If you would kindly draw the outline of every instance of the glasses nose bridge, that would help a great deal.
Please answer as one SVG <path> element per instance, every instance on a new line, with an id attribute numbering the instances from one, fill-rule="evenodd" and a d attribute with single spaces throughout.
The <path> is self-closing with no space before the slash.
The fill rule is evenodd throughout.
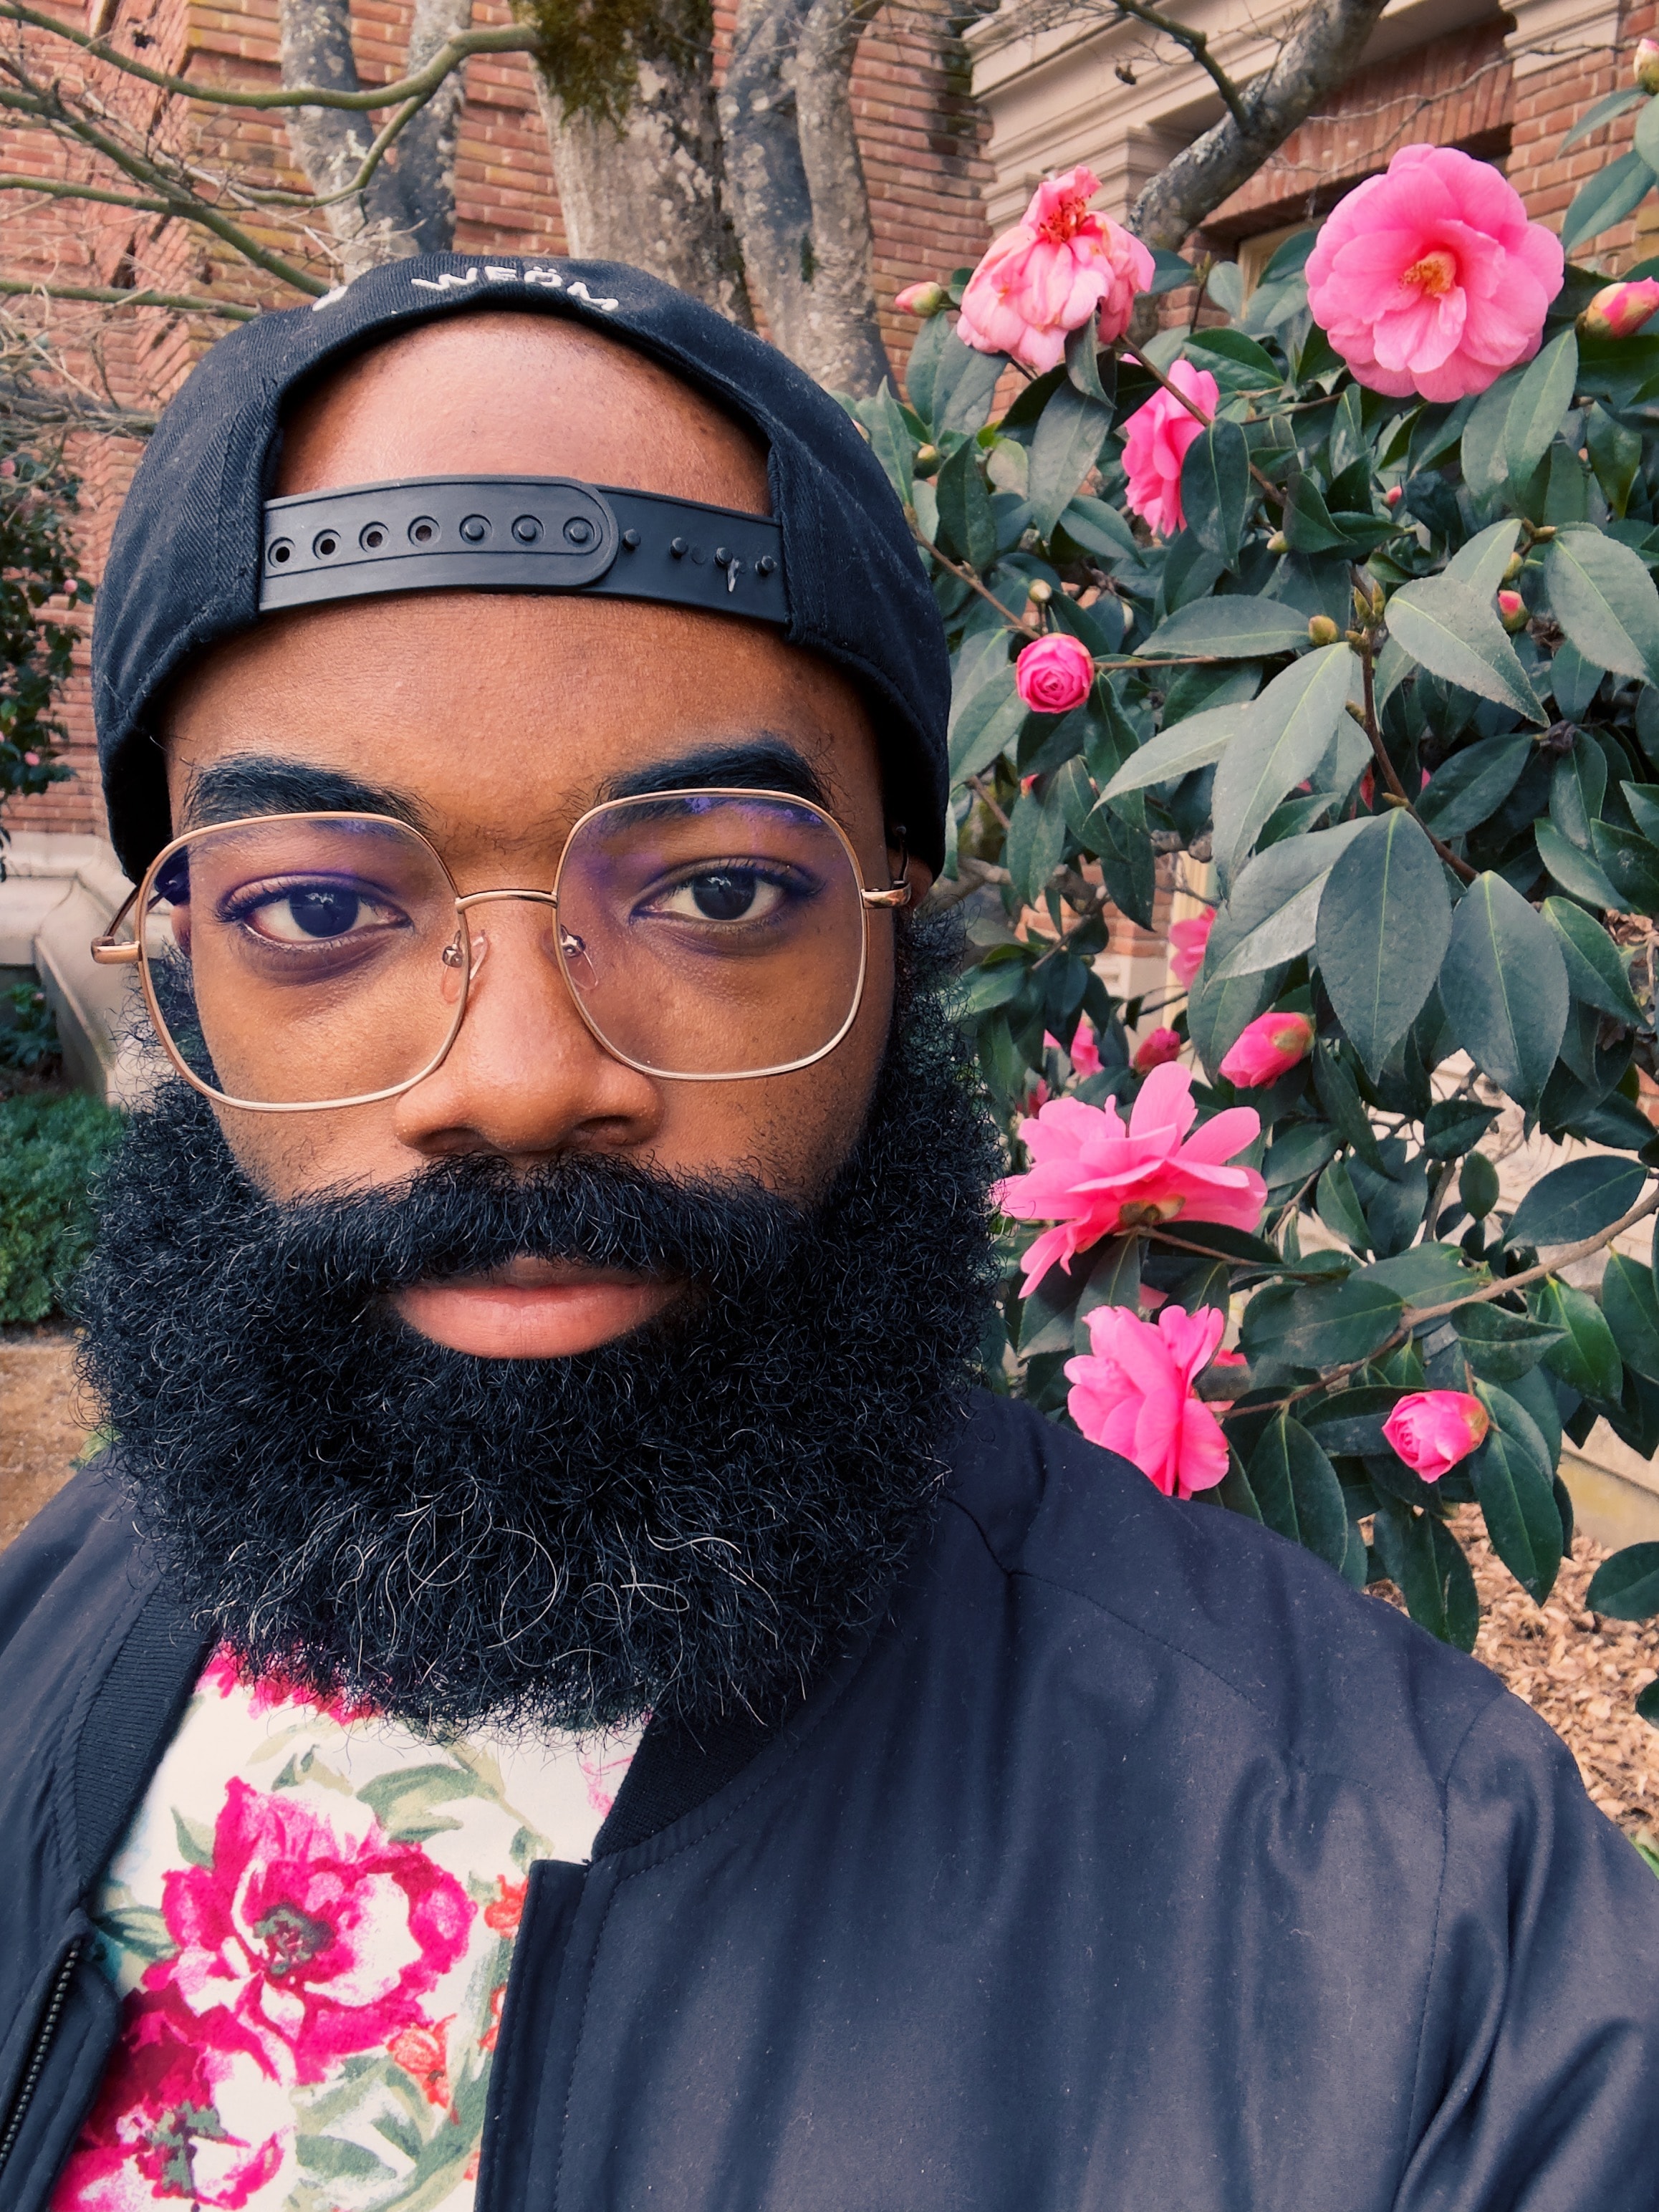
<path id="1" fill-rule="evenodd" d="M 507 886 L 488 889 L 468 894 L 457 894 L 455 906 L 458 914 L 464 914 L 475 906 L 489 902 L 519 900 L 551 906 L 556 909 L 558 900 L 557 892 L 529 888 Z"/>

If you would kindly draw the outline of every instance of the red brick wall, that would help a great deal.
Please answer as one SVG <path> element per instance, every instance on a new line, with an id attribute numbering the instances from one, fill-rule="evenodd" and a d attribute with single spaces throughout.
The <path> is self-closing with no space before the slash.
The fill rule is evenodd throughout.
<path id="1" fill-rule="evenodd" d="M 854 109 L 871 198 L 880 320 L 896 368 L 901 369 L 916 325 L 892 310 L 893 294 L 908 282 L 976 259 L 988 239 L 981 200 L 989 125 L 972 100 L 965 51 L 946 26 L 945 0 L 890 0 L 860 43 L 853 80 Z M 143 286 L 259 306 L 292 302 L 292 292 L 253 273 L 227 247 L 148 216 L 13 195 L 5 209 L 4 272 L 68 283 Z M 566 243 L 526 57 L 475 57 L 469 67 L 457 162 L 457 247 L 463 251 L 562 254 Z M 120 0 L 116 36 L 153 66 L 245 84 L 277 81 L 276 0 Z M 151 309 L 108 312 L 40 302 L 32 311 L 48 323 L 80 374 L 97 381 L 100 367 L 123 402 L 150 409 L 162 404 L 223 323 Z M 161 127 L 194 134 L 198 157 L 269 184 L 300 188 L 280 118 L 253 111 L 233 117 L 173 102 Z M 100 825 L 83 653 L 64 701 L 75 781 L 8 809 L 9 827 L 85 832 Z M 78 440 L 75 457 L 84 475 L 80 536 L 87 569 L 95 580 L 138 450 L 134 443 Z M 363 81 L 386 82 L 402 73 L 410 9 L 408 0 L 354 0 L 352 25 Z M 66 156 L 15 128 L 0 131 L 0 167 L 13 173 L 69 175 Z M 325 259 L 281 216 L 254 218 L 263 241 L 325 276 Z M 99 74 L 100 93 L 136 117 L 153 96 L 106 68 Z M 730 39 L 734 10 L 728 0 L 715 8 L 717 64 Z M 511 20 L 504 0 L 480 0 L 475 20 L 483 25 Z M 82 26 L 83 9 L 68 5 L 64 20 Z M 134 48 L 134 30 L 151 43 Z"/>

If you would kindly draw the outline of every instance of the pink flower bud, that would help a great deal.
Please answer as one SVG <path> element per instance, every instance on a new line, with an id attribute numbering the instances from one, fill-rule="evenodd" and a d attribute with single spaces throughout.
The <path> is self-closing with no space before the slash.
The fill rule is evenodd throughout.
<path id="1" fill-rule="evenodd" d="M 1397 506 L 1403 495 L 1403 487 L 1396 485 L 1389 488 L 1384 495 L 1385 504 L 1391 509 Z"/>
<path id="2" fill-rule="evenodd" d="M 1101 1073 L 1103 1065 L 1095 1033 L 1086 1023 L 1079 1022 L 1068 1050 L 1052 1033 L 1045 1033 L 1044 1045 L 1067 1054 L 1074 1076 L 1081 1079 Z"/>
<path id="3" fill-rule="evenodd" d="M 1220 1063 L 1219 1073 L 1239 1088 L 1261 1087 L 1270 1085 L 1310 1054 L 1315 1033 L 1311 1021 L 1303 1013 L 1274 1011 L 1262 1015 L 1248 1025 Z"/>
<path id="4" fill-rule="evenodd" d="M 1505 630 L 1512 634 L 1518 633 L 1525 628 L 1529 618 L 1528 611 L 1522 596 L 1513 590 L 1504 589 L 1498 592 L 1497 602 L 1501 621 Z"/>
<path id="5" fill-rule="evenodd" d="M 22 758 L 27 766 L 38 767 L 40 763 L 40 757 L 37 751 L 29 750 L 24 752 Z"/>
<path id="6" fill-rule="evenodd" d="M 1607 286 L 1597 292 L 1580 317 L 1578 326 L 1585 334 L 1620 339 L 1636 333 L 1659 308 L 1659 279 L 1650 278 L 1622 281 Z"/>
<path id="7" fill-rule="evenodd" d="M 1213 909 L 1194 917 L 1173 923 L 1169 933 L 1172 951 L 1170 968 L 1176 981 L 1182 988 L 1189 988 L 1202 965 L 1208 938 L 1215 920 Z"/>
<path id="8" fill-rule="evenodd" d="M 1053 714 L 1063 714 L 1080 705 L 1088 696 L 1094 680 L 1094 663 L 1086 647 L 1077 639 L 1062 632 L 1038 638 L 1021 650 L 1015 666 L 1018 694 L 1030 711 Z"/>
<path id="9" fill-rule="evenodd" d="M 15 477 L 16 466 L 15 458 L 8 456 L 0 460 L 0 477 L 9 478 Z"/>
<path id="10" fill-rule="evenodd" d="M 1182 1041 L 1175 1030 L 1160 1026 L 1152 1031 L 1138 1046 L 1133 1058 L 1133 1066 L 1136 1073 L 1146 1075 L 1157 1066 L 1177 1060 L 1182 1049 Z"/>
<path id="11" fill-rule="evenodd" d="M 935 282 L 929 281 L 912 284 L 900 290 L 896 295 L 894 304 L 896 310 L 926 319 L 937 315 L 949 304 L 949 295 L 945 288 Z"/>
<path id="12" fill-rule="evenodd" d="M 1659 94 L 1659 45 L 1650 39 L 1644 38 L 1638 44 L 1634 58 L 1633 75 L 1634 81 L 1639 88 L 1650 95 Z"/>
<path id="13" fill-rule="evenodd" d="M 1397 1401 L 1382 1431 L 1400 1458 L 1425 1481 L 1434 1482 L 1482 1443 L 1490 1426 L 1490 1417 L 1481 1400 L 1468 1393 L 1437 1390 L 1409 1395 Z"/>

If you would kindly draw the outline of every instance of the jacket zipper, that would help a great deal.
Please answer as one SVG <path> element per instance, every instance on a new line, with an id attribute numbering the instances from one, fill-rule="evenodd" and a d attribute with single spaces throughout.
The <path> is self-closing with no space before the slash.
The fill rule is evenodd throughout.
<path id="1" fill-rule="evenodd" d="M 0 2173 L 4 2168 L 22 2129 L 47 2061 L 86 1939 L 78 1936 L 70 1941 L 53 1981 L 32 2045 L 27 2063 L 0 2140 Z"/>

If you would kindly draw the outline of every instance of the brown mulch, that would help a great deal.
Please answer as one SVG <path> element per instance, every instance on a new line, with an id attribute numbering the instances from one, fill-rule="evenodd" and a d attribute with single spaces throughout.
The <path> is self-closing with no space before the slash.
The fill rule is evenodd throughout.
<path id="1" fill-rule="evenodd" d="M 0 1334 L 0 1547 L 9 1542 L 64 1482 L 90 1442 L 88 1425 L 79 1418 L 73 1371 L 74 1338 L 68 1328 L 47 1326 L 36 1329 L 9 1328 Z"/>
<path id="2" fill-rule="evenodd" d="M 1465 1507 L 1456 1516 L 1456 1531 L 1471 1560 L 1483 1614 L 1474 1653 L 1568 1742 L 1594 1802 L 1629 1834 L 1659 1848 L 1659 1731 L 1634 1714 L 1633 1698 L 1659 1675 L 1659 1621 L 1624 1623 L 1595 1616 L 1584 1609 L 1585 1589 L 1607 1551 L 1581 1534 L 1542 1608 L 1521 1590 L 1490 1547 L 1474 1509 Z M 76 1396 L 73 1371 L 74 1338 L 66 1327 L 0 1332 L 0 1547 L 11 1540 L 67 1478 L 92 1441 Z"/>

